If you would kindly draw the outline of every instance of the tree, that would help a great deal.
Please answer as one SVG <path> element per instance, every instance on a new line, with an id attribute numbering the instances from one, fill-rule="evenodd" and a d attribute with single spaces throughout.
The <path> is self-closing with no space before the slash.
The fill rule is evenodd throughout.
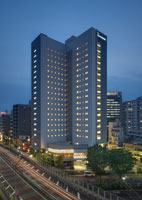
<path id="1" fill-rule="evenodd" d="M 123 149 L 111 149 L 113 150 L 109 150 L 109 164 L 112 171 L 113 172 L 118 175 L 120 176 L 118 177 L 120 177 L 130 171 L 133 167 L 135 163 L 135 159 L 132 156 L 131 152 L 129 152 Z"/>
<path id="2" fill-rule="evenodd" d="M 59 168 L 63 168 L 64 164 L 64 156 L 56 156 L 54 159 L 54 163 L 55 167 Z"/>
<path id="3" fill-rule="evenodd" d="M 52 165 L 52 158 L 53 158 L 52 154 L 46 153 L 45 153 L 41 156 L 41 160 L 46 163 L 50 165 Z"/>
<path id="4" fill-rule="evenodd" d="M 104 147 L 95 145 L 93 146 L 88 148 L 87 153 L 87 158 L 88 164 L 87 164 L 95 174 L 100 176 L 100 180 L 103 174 L 105 174 L 105 169 L 108 165 L 109 157 L 108 151 L 105 145 L 105 147 Z"/>

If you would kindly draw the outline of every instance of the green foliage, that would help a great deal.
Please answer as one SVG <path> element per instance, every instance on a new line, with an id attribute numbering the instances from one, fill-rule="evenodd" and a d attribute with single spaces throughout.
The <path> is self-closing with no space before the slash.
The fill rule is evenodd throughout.
<path id="1" fill-rule="evenodd" d="M 40 159 L 44 162 L 50 165 L 52 165 L 52 158 L 53 158 L 52 154 L 46 153 L 44 155 L 43 153 Z"/>
<path id="2" fill-rule="evenodd" d="M 64 166 L 64 156 L 57 156 L 55 157 L 54 158 L 54 166 L 58 168 L 63 168 Z"/>
<path id="3" fill-rule="evenodd" d="M 135 159 L 132 156 L 131 152 L 129 152 L 123 149 L 117 149 L 107 150 L 107 148 L 106 147 L 96 146 L 94 145 L 93 147 L 89 147 L 88 150 L 87 161 L 88 159 L 88 165 L 95 174 L 96 172 L 96 175 L 101 175 L 105 174 L 105 168 L 108 167 L 110 168 L 113 173 L 118 175 L 120 177 L 125 174 L 129 172 L 133 167 L 135 163 Z"/>
<path id="4" fill-rule="evenodd" d="M 109 156 L 108 151 L 106 147 L 103 147 L 95 145 L 93 146 L 88 148 L 87 155 L 88 165 L 91 169 L 96 175 L 100 175 L 100 176 L 104 174 L 105 174 L 105 169 L 108 165 Z"/>
<path id="5" fill-rule="evenodd" d="M 41 153 L 45 153 L 46 150 L 43 148 L 41 149 Z"/>
<path id="6" fill-rule="evenodd" d="M 113 149 L 109 151 L 109 163 L 111 170 L 112 168 L 112 172 L 113 172 L 120 176 L 120 177 L 128 172 L 128 171 L 132 170 L 133 167 L 135 163 L 135 159 L 132 156 L 131 152 L 129 152 L 123 149 Z"/>
<path id="7" fill-rule="evenodd" d="M 123 185 L 121 181 L 117 181 L 107 184 L 97 184 L 97 187 L 99 187 L 105 190 L 118 190 L 127 189 L 127 188 L 124 184 Z"/>
<path id="8" fill-rule="evenodd" d="M 32 148 L 30 148 L 29 154 L 34 154 L 34 149 Z"/>

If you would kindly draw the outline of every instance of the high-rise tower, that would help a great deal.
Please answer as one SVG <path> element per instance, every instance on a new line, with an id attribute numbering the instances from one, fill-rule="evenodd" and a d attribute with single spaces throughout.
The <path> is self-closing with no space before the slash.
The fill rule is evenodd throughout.
<path id="1" fill-rule="evenodd" d="M 107 86 L 107 37 L 94 28 L 91 28 L 77 37 L 73 36 L 66 41 L 65 44 L 61 43 L 50 38 L 45 35 L 41 34 L 32 42 L 32 122 L 33 126 L 32 128 L 33 146 L 35 149 L 46 148 L 47 144 L 64 142 L 69 141 L 74 144 L 87 144 L 90 146 L 97 143 L 105 143 L 107 139 L 106 120 L 106 102 L 107 94 L 106 96 Z"/>

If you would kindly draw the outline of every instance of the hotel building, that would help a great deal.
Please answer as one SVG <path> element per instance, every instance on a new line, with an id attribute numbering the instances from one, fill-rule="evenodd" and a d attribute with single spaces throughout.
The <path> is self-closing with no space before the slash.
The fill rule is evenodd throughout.
<path id="1" fill-rule="evenodd" d="M 40 34 L 32 43 L 32 146 L 36 149 L 46 148 L 51 144 L 68 142 L 74 145 L 86 145 L 91 146 L 100 143 L 104 143 L 107 141 L 106 101 L 107 97 L 106 93 L 107 89 L 107 37 L 96 29 L 91 28 L 77 37 L 73 36 L 66 41 L 65 44 L 54 40 L 43 34 Z"/>

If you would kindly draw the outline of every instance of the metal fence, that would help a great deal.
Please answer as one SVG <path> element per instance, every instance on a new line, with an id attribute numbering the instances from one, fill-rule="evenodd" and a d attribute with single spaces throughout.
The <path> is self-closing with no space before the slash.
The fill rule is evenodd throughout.
<path id="1" fill-rule="evenodd" d="M 18 200 L 16 199 L 22 200 L 22 197 L 19 196 L 17 199 L 16 192 L 13 188 L 4 177 L 1 173 L 0 176 L 0 188 L 5 197 L 10 200 Z"/>
<path id="2" fill-rule="evenodd" d="M 87 183 L 83 181 L 79 180 L 75 180 L 72 176 L 68 175 L 67 173 L 60 169 L 58 169 L 52 166 L 46 164 L 40 161 L 37 161 L 38 165 L 39 165 L 47 169 L 51 173 L 55 175 L 59 178 L 59 180 L 66 182 L 66 184 L 70 185 L 75 188 L 76 188 L 80 191 L 84 192 L 89 195 L 93 195 L 96 199 L 109 200 L 124 200 L 124 198 L 122 198 L 114 194 L 104 190 L 89 183 Z"/>
<path id="3" fill-rule="evenodd" d="M 78 191 L 79 191 L 94 197 L 94 199 L 105 200 L 125 200 L 125 199 L 118 196 L 117 195 L 110 192 L 104 190 L 100 188 L 89 183 L 83 182 L 85 181 L 76 180 L 71 176 L 67 174 L 67 173 L 60 169 L 58 169 L 54 167 L 44 163 L 43 162 L 36 159 L 34 160 L 30 158 L 29 157 L 26 153 L 23 153 L 23 157 L 28 160 L 34 164 L 36 163 L 38 166 L 43 168 L 49 172 L 53 175 L 57 177 L 59 181 L 66 183 L 66 185 L 71 186 L 73 188 L 78 189 Z M 14 149 L 9 147 L 5 147 L 8 148 L 8 149 L 13 151 L 17 154 L 18 152 Z"/>

